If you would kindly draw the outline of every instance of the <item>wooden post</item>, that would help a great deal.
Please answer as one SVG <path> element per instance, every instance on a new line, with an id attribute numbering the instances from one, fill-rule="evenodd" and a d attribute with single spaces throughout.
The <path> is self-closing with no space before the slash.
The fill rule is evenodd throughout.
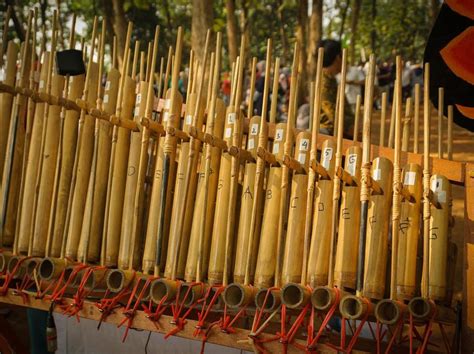
<path id="1" fill-rule="evenodd" d="M 387 107 L 387 92 L 383 92 L 382 94 L 381 101 L 381 117 L 380 132 L 379 145 L 381 146 L 385 146 L 385 127 L 386 123 Z"/>

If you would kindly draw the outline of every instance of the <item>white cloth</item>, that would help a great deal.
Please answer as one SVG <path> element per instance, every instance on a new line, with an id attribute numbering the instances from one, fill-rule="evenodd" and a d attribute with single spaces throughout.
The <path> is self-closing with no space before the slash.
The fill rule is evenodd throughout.
<path id="1" fill-rule="evenodd" d="M 363 70 L 356 66 L 352 66 L 347 69 L 346 80 L 349 82 L 359 82 L 365 80 L 365 74 Z M 345 92 L 347 100 L 349 104 L 355 104 L 356 102 L 357 96 L 362 94 L 361 86 L 352 84 L 346 84 Z"/>

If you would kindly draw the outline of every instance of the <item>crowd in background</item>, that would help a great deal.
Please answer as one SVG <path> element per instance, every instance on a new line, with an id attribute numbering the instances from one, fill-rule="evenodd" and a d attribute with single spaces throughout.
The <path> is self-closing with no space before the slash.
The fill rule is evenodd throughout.
<path id="1" fill-rule="evenodd" d="M 356 65 L 350 65 L 347 69 L 345 97 L 354 114 L 358 95 L 360 95 L 362 105 L 364 96 L 365 82 L 368 70 L 368 62 L 360 62 Z M 388 61 L 380 61 L 377 66 L 375 85 L 374 108 L 380 110 L 382 93 L 386 92 L 389 105 L 393 100 L 396 69 L 394 60 Z M 254 94 L 250 98 L 250 73 L 245 77 L 244 84 L 245 89 L 242 107 L 247 115 L 249 101 L 253 100 L 253 115 L 261 115 L 262 110 L 265 75 L 265 61 L 259 61 L 256 67 L 256 81 Z M 280 68 L 276 122 L 286 122 L 287 118 L 291 81 L 291 71 L 289 67 Z M 423 85 L 423 70 L 421 64 L 408 61 L 403 63 L 402 80 L 402 91 L 404 99 L 413 95 L 415 84 Z M 310 97 L 306 96 L 297 110 L 297 128 L 304 129 L 309 127 L 310 113 Z M 231 80 L 230 73 L 225 71 L 221 79 L 221 95 L 225 103 L 229 104 L 231 92 Z M 180 73 L 179 89 L 185 98 L 188 78 L 187 70 Z M 268 110 L 270 109 L 272 95 L 270 91 Z M 336 78 L 340 82 L 340 74 Z"/>

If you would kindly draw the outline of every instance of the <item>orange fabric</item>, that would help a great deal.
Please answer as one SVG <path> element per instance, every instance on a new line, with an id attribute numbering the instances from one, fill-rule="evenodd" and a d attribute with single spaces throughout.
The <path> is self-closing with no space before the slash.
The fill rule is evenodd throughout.
<path id="1" fill-rule="evenodd" d="M 452 70 L 454 74 L 471 84 L 474 85 L 474 67 L 472 59 L 474 56 L 474 26 L 469 27 L 458 36 L 448 43 L 448 45 L 441 50 L 440 53 L 447 66 Z"/>
<path id="2" fill-rule="evenodd" d="M 452 10 L 462 15 L 471 19 L 474 19 L 474 2 L 471 0 L 447 0 L 445 1 Z"/>

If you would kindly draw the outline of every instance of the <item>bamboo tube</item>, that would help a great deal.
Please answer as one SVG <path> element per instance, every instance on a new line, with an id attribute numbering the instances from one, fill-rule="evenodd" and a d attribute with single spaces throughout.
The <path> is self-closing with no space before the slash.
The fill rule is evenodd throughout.
<path id="1" fill-rule="evenodd" d="M 142 138 L 141 132 L 130 132 L 130 141 L 124 197 L 123 202 L 123 206 L 120 245 L 118 263 L 118 267 L 122 269 L 137 269 L 139 266 L 139 254 L 140 248 L 135 242 L 140 243 L 140 237 L 136 237 L 141 233 L 141 225 L 137 224 L 137 233 L 133 232 L 133 214 L 135 197 L 137 190 L 143 188 L 143 185 L 138 185 L 138 173 Z M 136 96 L 133 119 L 136 123 L 140 123 L 140 117 L 143 117 L 146 109 L 148 84 L 144 79 L 144 56 L 142 51 L 142 57 L 139 78 L 141 80 L 138 84 L 138 93 Z M 130 253 L 134 248 L 134 254 Z M 132 241 L 132 234 L 135 236 Z"/>
<path id="2" fill-rule="evenodd" d="M 390 122 L 389 131 L 388 145 L 386 145 L 390 148 L 393 148 L 394 139 L 394 135 L 395 115 L 396 111 L 395 108 L 397 104 L 396 100 L 398 98 L 397 97 L 394 93 L 393 97 L 391 114 L 391 118 Z M 396 86 L 398 82 L 394 82 L 394 86 Z"/>
<path id="3" fill-rule="evenodd" d="M 36 191 L 34 207 L 34 227 L 30 254 L 34 256 L 44 256 L 46 250 L 48 230 L 48 223 L 50 215 L 56 165 L 56 160 L 58 156 L 58 148 L 60 141 L 60 119 L 61 107 L 57 105 L 47 105 L 45 109 L 46 122 L 43 129 L 43 133 L 41 145 L 41 158 L 36 180 Z M 57 38 L 57 34 L 53 32 L 52 47 L 52 58 L 49 63 L 49 72 L 47 82 L 47 89 L 46 93 L 56 97 L 62 94 L 64 86 L 64 77 L 52 72 L 54 60 L 55 46 Z M 56 27 L 53 24 L 53 31 L 56 31 Z"/>
<path id="4" fill-rule="evenodd" d="M 51 212 L 48 231 L 48 237 L 51 243 L 47 251 L 51 257 L 59 257 L 61 253 L 70 189 L 77 143 L 77 131 L 80 112 L 74 109 L 68 109 L 62 108 L 66 110 L 62 114 L 62 126 L 61 139 L 58 154 L 58 162 L 56 170 L 55 184 L 53 190 L 53 194 Z M 80 98 L 84 89 L 85 79 L 85 75 L 81 74 L 68 79 L 67 99 L 74 102 Z M 74 31 L 75 17 L 73 17 L 73 24 L 70 37 L 70 48 L 75 48 L 75 38 Z"/>
<path id="5" fill-rule="evenodd" d="M 357 146 L 352 146 L 346 152 L 345 166 L 344 169 L 357 183 L 351 184 L 344 181 L 343 182 L 339 221 L 337 247 L 336 252 L 334 274 L 334 282 L 336 286 L 342 289 L 355 289 L 356 283 L 358 251 L 356 246 L 359 241 L 360 211 L 360 188 L 361 172 L 360 174 L 362 152 L 361 148 Z"/>
<path id="6" fill-rule="evenodd" d="M 365 256 L 365 262 L 364 287 L 363 294 L 367 297 L 377 299 L 383 298 L 385 289 L 385 281 L 388 251 L 388 232 L 390 211 L 392 188 L 391 184 L 393 171 L 392 162 L 386 158 L 380 157 L 373 160 L 371 172 L 372 179 L 380 184 L 383 194 L 370 196 L 369 208 L 367 216 L 370 226 L 367 231 L 367 240 Z"/>
<path id="7" fill-rule="evenodd" d="M 85 209 L 78 251 L 78 259 L 83 259 L 87 262 L 98 263 L 100 256 L 100 250 L 102 235 L 104 224 L 104 218 L 111 147 L 112 131 L 112 127 L 110 123 L 104 120 L 96 120 L 95 125 L 94 148 L 93 162 L 90 176 Z M 99 57 L 99 80 L 97 83 L 98 96 L 96 106 L 98 110 L 103 110 L 111 115 L 115 111 L 118 91 L 120 73 L 114 68 L 108 73 L 104 92 L 102 98 L 102 74 L 105 46 L 105 22 L 103 22 L 100 42 Z"/>
<path id="8" fill-rule="evenodd" d="M 24 254 L 28 253 L 29 240 L 32 233 L 33 213 L 34 213 L 32 200 L 34 199 L 36 183 L 36 177 L 38 172 L 40 160 L 41 142 L 42 134 L 44 127 L 44 115 L 46 103 L 42 102 L 36 103 L 30 146 L 25 174 L 25 180 L 20 218 L 19 226 L 17 230 L 18 240 L 17 249 L 20 254 Z M 50 52 L 45 52 L 43 56 L 43 61 L 40 74 L 39 82 L 38 93 L 46 93 L 46 83 L 49 65 L 50 56 Z"/>
<path id="9" fill-rule="evenodd" d="M 452 132 L 453 118 L 453 106 L 449 104 L 448 109 L 448 120 L 447 135 L 448 141 L 447 146 L 447 150 L 448 160 L 452 160 L 453 158 L 453 153 L 452 149 L 453 145 L 453 136 Z"/>
<path id="10" fill-rule="evenodd" d="M 385 127 L 386 123 L 387 105 L 387 92 L 383 92 L 382 94 L 381 101 L 381 117 L 380 132 L 379 145 L 381 146 L 385 146 Z"/>
<path id="11" fill-rule="evenodd" d="M 409 124 L 404 124 L 405 129 L 404 130 L 405 135 L 403 141 L 403 147 L 402 147 L 401 124 L 402 106 L 401 102 L 402 94 L 402 87 L 401 83 L 402 71 L 402 64 L 401 57 L 397 55 L 396 62 L 396 70 L 397 84 L 396 88 L 397 102 L 396 110 L 395 133 L 395 140 L 393 166 L 393 182 L 392 189 L 393 193 L 392 200 L 392 226 L 391 233 L 392 239 L 391 256 L 390 300 L 396 300 L 396 294 L 397 271 L 398 253 L 398 247 L 400 219 L 400 208 L 401 198 L 400 193 L 402 187 L 400 161 L 400 153 L 402 148 L 408 148 L 409 128 Z M 410 107 L 411 100 L 407 99 L 407 107 Z M 407 116 L 410 108 L 407 108 Z"/>
<path id="12" fill-rule="evenodd" d="M 328 284 L 329 259 L 331 231 L 331 217 L 333 205 L 333 189 L 335 166 L 335 155 L 336 145 L 332 140 L 328 140 L 323 143 L 320 163 L 328 173 L 330 179 L 321 179 L 317 182 L 313 211 L 313 221 L 311 242 L 308 263 L 308 282 L 312 287 L 326 285 Z"/>
<path id="13" fill-rule="evenodd" d="M 284 281 L 283 277 L 284 261 L 285 263 L 286 243 L 284 237 L 284 229 L 285 221 L 289 207 L 288 202 L 289 176 L 289 171 L 288 166 L 284 165 L 282 167 L 280 206 L 277 236 L 277 258 L 275 272 L 275 286 L 280 287 L 283 282 L 293 281 L 293 279 L 288 279 L 288 276 Z M 290 99 L 285 143 L 284 144 L 284 155 L 290 155 L 293 145 L 293 131 L 295 120 L 296 85 L 293 85 L 290 89 Z M 300 49 L 297 41 L 295 44 L 292 68 L 292 73 L 291 82 L 297 82 L 299 76 L 297 63 L 299 62 Z M 301 189 L 303 185 L 295 183 L 295 190 Z M 296 279 L 297 281 L 301 279 Z"/>
<path id="14" fill-rule="evenodd" d="M 144 187 L 148 164 L 148 154 L 150 133 L 147 127 L 142 127 L 140 152 L 138 166 L 137 187 L 134 198 L 133 203 L 131 238 L 132 242 L 131 244 L 132 250 L 131 254 L 133 254 L 135 259 L 136 251 L 140 250 L 138 242 L 141 243 L 142 228 L 145 224 L 144 214 L 142 210 L 145 197 L 145 192 Z M 159 25 L 155 29 L 155 36 L 153 42 L 153 50 L 151 56 L 151 62 L 148 62 L 147 73 L 147 93 L 145 102 L 145 112 L 140 112 L 140 116 L 148 119 L 152 119 L 152 113 L 154 97 L 154 93 L 153 86 L 155 69 L 157 57 L 159 32 Z M 133 262 L 131 259 L 129 265 L 130 269 Z M 153 144 L 151 147 L 152 151 L 155 150 Z M 162 61 L 160 70 L 162 71 L 163 62 Z"/>
<path id="15" fill-rule="evenodd" d="M 177 278 L 184 278 L 186 258 L 188 251 L 191 221 L 193 210 L 193 201 L 196 188 L 197 177 L 196 174 L 200 144 L 197 139 L 192 138 L 189 142 L 182 142 L 180 148 L 180 154 L 176 174 L 177 174 L 171 219 L 166 266 L 164 273 L 166 277 L 171 278 L 174 272 Z M 206 44 L 204 50 L 204 58 L 200 73 L 200 78 L 198 87 L 196 93 L 189 94 L 186 106 L 185 119 L 183 125 L 183 129 L 187 134 L 192 126 L 201 132 L 204 118 L 205 101 L 204 96 L 204 81 L 209 51 L 210 33 L 208 29 L 206 37 Z M 214 59 L 211 59 L 210 69 L 212 69 Z M 195 78 L 193 82 L 198 81 Z"/>
<path id="16" fill-rule="evenodd" d="M 229 278 L 231 275 L 231 266 L 234 254 L 232 248 L 235 244 L 235 231 L 236 233 L 235 220 L 238 217 L 236 211 L 238 211 L 237 202 L 238 186 L 240 170 L 240 153 L 236 155 L 232 155 L 231 160 L 230 183 L 229 199 L 227 205 L 227 220 L 225 234 L 225 245 L 223 275 L 222 285 L 226 287 L 229 283 Z M 239 112 L 231 137 L 231 144 L 235 147 L 239 148 L 242 146 L 243 132 L 243 116 L 240 107 L 242 97 L 244 65 L 245 65 L 245 51 L 246 43 L 245 36 L 242 35 L 240 53 L 240 66 L 238 72 L 237 88 L 235 92 L 234 105 L 235 109 Z"/>
<path id="17" fill-rule="evenodd" d="M 161 264 L 167 259 L 164 256 L 164 242 L 168 237 L 171 213 L 172 198 L 171 197 L 174 192 L 174 181 L 176 174 L 176 137 L 169 134 L 169 129 L 178 129 L 180 122 L 180 117 L 182 102 L 182 98 L 178 90 L 178 76 L 181 63 L 182 49 L 182 30 L 181 26 L 178 30 L 176 45 L 176 53 L 174 59 L 172 71 L 171 84 L 165 103 L 165 109 L 163 112 L 162 124 L 168 129 L 165 138 L 160 140 L 160 145 L 158 153 L 158 160 L 155 173 L 155 176 L 159 175 L 159 180 L 155 181 L 156 186 L 160 196 L 156 196 L 159 212 L 154 215 L 158 215 L 155 229 L 152 233 L 157 236 L 155 240 L 156 246 L 156 256 L 154 272 L 156 276 L 160 275 Z M 149 212 L 152 214 L 151 207 Z"/>
<path id="18" fill-rule="evenodd" d="M 443 126 L 442 122 L 444 117 L 444 88 L 440 87 L 438 90 L 438 132 L 437 136 L 438 140 L 438 158 L 442 159 L 443 157 Z"/>
<path id="19" fill-rule="evenodd" d="M 256 257 L 250 257 L 250 280 L 245 282 L 245 274 L 247 266 L 247 259 L 249 254 L 255 254 L 256 247 L 258 247 L 259 232 L 254 231 L 258 228 L 259 221 L 256 220 L 260 215 L 259 209 L 260 205 L 259 198 L 253 211 L 254 202 L 257 198 L 255 186 L 256 180 L 256 172 L 257 164 L 253 161 L 246 161 L 243 168 L 244 172 L 238 228 L 235 250 L 235 257 L 233 271 L 233 282 L 248 285 L 252 280 L 255 267 Z M 253 109 L 253 98 L 255 90 L 255 85 L 256 67 L 257 59 L 253 57 L 251 68 L 250 95 L 249 93 L 250 100 L 248 108 L 249 125 L 249 129 L 247 141 L 247 151 L 256 156 L 259 133 L 261 130 L 261 117 L 257 116 L 252 117 Z M 265 87 L 269 88 L 270 68 L 271 60 L 266 60 L 266 66 Z M 254 230 L 250 235 L 251 219 L 254 213 L 258 213 L 254 218 Z M 264 95 L 264 100 L 268 101 L 268 90 Z M 253 245 L 248 246 L 250 238 L 253 238 Z M 271 49 L 270 44 L 267 44 L 267 53 Z M 263 175 L 263 170 L 259 172 Z M 267 106 L 265 103 L 265 110 Z M 266 120 L 266 113 L 264 117 Z"/>
<path id="20" fill-rule="evenodd" d="M 105 265 L 110 266 L 117 265 L 119 250 L 121 221 L 122 217 L 126 170 L 128 148 L 129 144 L 129 132 L 124 128 L 116 126 L 113 129 L 107 194 L 104 225 L 104 232 L 103 237 L 106 238 Z M 129 21 L 124 51 L 122 67 L 115 115 L 120 119 L 130 119 L 133 110 L 135 86 L 133 81 L 128 74 L 128 71 L 130 51 L 129 46 L 133 24 Z"/>
<path id="21" fill-rule="evenodd" d="M 211 247 L 209 259 L 208 280 L 211 285 L 220 284 L 227 285 L 226 281 L 229 274 L 225 274 L 226 266 L 226 262 L 231 265 L 232 259 L 225 260 L 226 256 L 232 257 L 228 252 L 227 246 L 232 245 L 231 234 L 233 230 L 232 225 L 228 226 L 230 214 L 235 213 L 234 206 L 230 207 L 231 201 L 232 187 L 235 195 L 238 170 L 236 172 L 237 160 L 232 167 L 232 161 L 238 159 L 233 157 L 226 151 L 222 153 L 219 172 L 218 185 L 214 218 L 211 241 Z M 239 89 L 239 84 L 241 85 L 243 73 L 244 51 L 245 41 L 243 36 L 241 46 L 241 52 L 235 70 L 235 74 L 231 85 L 237 88 L 231 91 L 235 92 L 231 96 L 230 104 L 227 108 L 223 136 L 228 145 L 232 145 L 239 146 L 240 128 L 240 124 L 242 120 L 242 115 L 240 110 L 241 86 Z"/>
<path id="22" fill-rule="evenodd" d="M 398 249 L 397 282 L 397 298 L 405 300 L 408 300 L 415 296 L 417 288 L 416 279 L 416 268 L 420 228 L 421 203 L 422 193 L 422 170 L 420 166 L 416 164 L 408 164 L 404 169 L 402 173 L 403 188 L 409 193 L 411 199 L 403 198 L 401 204 L 399 233 L 400 233 Z"/>
<path id="23" fill-rule="evenodd" d="M 186 281 L 200 281 L 204 279 L 209 265 L 209 255 L 215 204 L 218 186 L 218 177 L 220 168 L 221 150 L 207 143 L 203 148 L 198 182 L 191 231 L 185 274 Z M 216 46 L 216 56 L 215 63 L 209 108 L 208 120 L 206 126 L 206 133 L 221 138 L 223 132 L 225 116 L 225 105 L 223 101 L 217 98 L 218 96 L 221 61 L 221 34 L 218 32 Z M 197 253 L 193 250 L 198 249 Z"/>
<path id="24" fill-rule="evenodd" d="M 23 95 L 15 95 L 10 116 L 10 125 L 8 129 L 8 136 L 6 148 L 5 161 L 3 167 L 0 216 L 0 248 L 5 243 L 12 244 L 15 230 L 19 199 L 24 148 L 27 108 L 27 98 Z M 16 86 L 23 88 L 26 86 L 30 64 L 29 56 L 31 48 L 29 41 L 31 30 L 32 14 L 31 10 L 28 19 L 28 26 L 26 38 L 21 47 L 20 52 L 21 60 L 19 70 L 17 73 Z"/>
<path id="25" fill-rule="evenodd" d="M 2 127 L 0 130 L 0 175 L 3 175 L 3 171 L 7 147 L 7 143 L 13 100 L 13 95 L 3 91 L 0 95 L 0 127 Z M 9 41 L 7 46 L 5 67 L 0 67 L 0 72 L 1 76 L 0 81 L 4 84 L 11 86 L 15 86 L 15 80 L 17 68 L 16 64 L 18 53 L 18 47 L 13 41 Z"/>
<path id="26" fill-rule="evenodd" d="M 451 185 L 448 179 L 443 176 L 435 174 L 431 176 L 430 183 L 430 189 L 434 196 L 434 198 L 441 208 L 431 207 L 430 229 L 429 273 L 429 282 L 428 287 L 430 299 L 436 301 L 443 301 L 446 297 L 447 281 L 446 274 L 448 254 L 448 231 L 450 214 L 451 192 Z"/>
<path id="27" fill-rule="evenodd" d="M 365 280 L 366 252 L 366 238 L 367 226 L 368 216 L 369 202 L 371 193 L 370 188 L 375 182 L 370 183 L 372 179 L 370 158 L 371 126 L 371 120 L 373 104 L 373 99 L 375 75 L 375 58 L 371 54 L 369 64 L 369 73 L 366 82 L 363 128 L 361 175 L 360 212 L 360 222 L 357 264 L 356 295 L 345 296 L 340 300 L 339 309 L 343 318 L 355 319 L 359 318 L 371 310 L 371 306 L 361 298 Z M 377 172 L 375 177 L 380 178 L 381 173 Z M 371 167 L 377 166 L 378 164 Z"/>
<path id="28" fill-rule="evenodd" d="M 410 128 L 412 117 L 412 113 L 411 111 L 412 101 L 410 96 L 406 101 L 405 111 L 405 115 L 402 121 L 402 132 L 401 151 L 406 152 L 408 152 L 408 149 L 410 137 Z"/>
<path id="29" fill-rule="evenodd" d="M 280 207 L 282 167 L 279 165 L 270 166 L 268 176 L 265 198 L 264 212 L 262 222 L 261 237 L 257 260 L 254 285 L 259 288 L 267 288 L 272 286 L 275 282 L 275 272 L 277 249 L 277 244 L 275 241 L 275 236 L 278 231 L 278 222 Z M 277 159 L 281 161 L 283 159 L 284 151 L 280 146 L 285 144 L 286 132 L 287 127 L 285 123 L 278 123 L 275 128 L 275 138 L 273 146 L 273 153 Z"/>
<path id="30" fill-rule="evenodd" d="M 419 126 L 420 104 L 420 84 L 415 84 L 414 108 L 414 133 L 413 137 L 414 141 L 413 150 L 414 153 L 419 153 Z"/>
<path id="31" fill-rule="evenodd" d="M 354 131 L 353 136 L 353 140 L 355 143 L 358 139 L 358 130 L 360 118 L 361 102 L 361 95 L 357 95 L 356 102 L 355 112 Z"/>
<path id="32" fill-rule="evenodd" d="M 79 140 L 76 153 L 77 159 L 75 163 L 75 179 L 73 176 L 72 183 L 73 188 L 70 193 L 71 202 L 69 207 L 66 227 L 67 237 L 63 236 L 66 241 L 65 250 L 65 256 L 73 259 L 77 259 L 80 240 L 88 187 L 93 157 L 94 143 L 95 118 L 88 114 L 82 109 L 79 121 Z M 94 106 L 96 102 L 98 94 L 97 90 L 98 74 L 98 64 L 93 61 L 97 30 L 97 21 L 95 18 L 94 25 L 94 29 L 91 44 L 90 54 L 84 88 L 83 99 L 89 106 Z"/>
<path id="33" fill-rule="evenodd" d="M 304 222 L 306 206 L 306 192 L 308 176 L 305 174 L 298 174 L 294 173 L 292 179 L 289 206 L 287 234 L 285 243 L 281 281 L 283 285 L 290 283 L 297 283 L 301 282 L 301 276 L 303 260 L 301 256 L 303 252 L 304 228 Z M 307 165 L 309 161 L 310 132 L 305 131 L 298 134 L 295 146 L 295 158 L 303 165 Z M 284 298 L 281 299 L 285 303 Z"/>

